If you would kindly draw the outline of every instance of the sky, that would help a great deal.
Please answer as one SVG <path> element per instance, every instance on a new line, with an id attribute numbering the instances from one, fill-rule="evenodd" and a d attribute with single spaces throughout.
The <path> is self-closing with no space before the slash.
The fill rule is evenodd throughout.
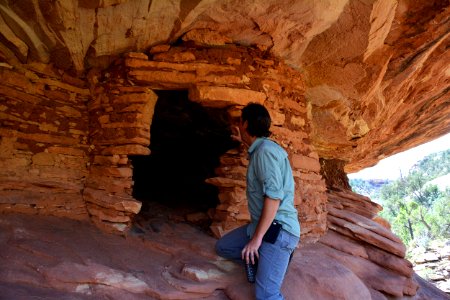
<path id="1" fill-rule="evenodd" d="M 363 179 L 389 179 L 394 180 L 399 178 L 400 174 L 407 175 L 410 168 L 417 162 L 429 154 L 450 149 L 450 133 L 432 141 L 421 145 L 403 152 L 393 155 L 378 162 L 378 164 L 372 167 L 364 169 L 356 173 L 348 174 L 349 179 L 354 179 L 358 178 Z"/>

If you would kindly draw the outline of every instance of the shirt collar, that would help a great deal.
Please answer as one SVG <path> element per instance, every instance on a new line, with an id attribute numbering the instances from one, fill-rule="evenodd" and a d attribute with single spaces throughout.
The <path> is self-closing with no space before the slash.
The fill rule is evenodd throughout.
<path id="1" fill-rule="evenodd" d="M 264 137 L 260 137 L 256 139 L 249 148 L 248 150 L 248 154 L 251 155 L 252 155 L 252 154 L 266 138 Z"/>

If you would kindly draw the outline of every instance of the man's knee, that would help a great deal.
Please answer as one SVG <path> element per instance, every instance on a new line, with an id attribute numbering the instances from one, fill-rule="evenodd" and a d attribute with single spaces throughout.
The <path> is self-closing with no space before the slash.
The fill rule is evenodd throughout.
<path id="1" fill-rule="evenodd" d="M 216 243 L 215 248 L 216 253 L 221 257 L 228 259 L 234 260 L 238 260 L 240 257 L 240 251 L 236 250 L 238 249 L 232 245 L 230 245 L 227 241 L 223 239 L 219 239 Z"/>
<path id="2" fill-rule="evenodd" d="M 225 246 L 222 239 L 220 239 L 216 242 L 215 247 L 216 254 L 222 257 L 226 256 Z"/>

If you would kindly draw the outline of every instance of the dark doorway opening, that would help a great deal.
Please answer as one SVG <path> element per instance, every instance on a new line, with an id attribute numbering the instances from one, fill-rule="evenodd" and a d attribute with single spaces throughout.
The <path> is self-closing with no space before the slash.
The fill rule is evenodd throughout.
<path id="1" fill-rule="evenodd" d="M 147 213 L 155 210 L 155 203 L 171 209 L 177 211 L 179 216 L 199 212 L 207 216 L 208 210 L 217 206 L 218 202 L 218 188 L 205 183 L 205 179 L 215 176 L 214 169 L 219 166 L 219 157 L 230 149 L 236 147 L 236 143 L 230 138 L 231 130 L 227 112 L 223 109 L 204 107 L 197 103 L 189 101 L 187 91 L 156 91 L 158 98 L 152 122 L 150 148 L 151 152 L 150 156 L 131 156 L 134 183 L 133 196 L 143 203 L 142 212 Z"/>

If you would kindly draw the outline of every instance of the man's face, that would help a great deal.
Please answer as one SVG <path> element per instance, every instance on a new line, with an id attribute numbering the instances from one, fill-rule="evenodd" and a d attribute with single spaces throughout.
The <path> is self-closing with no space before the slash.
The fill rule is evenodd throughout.
<path id="1" fill-rule="evenodd" d="M 239 125 L 238 125 L 241 136 L 245 131 L 247 126 L 247 122 L 245 122 L 241 119 L 243 118 L 240 118 Z"/>
<path id="2" fill-rule="evenodd" d="M 243 121 L 241 117 L 240 119 L 239 126 L 238 125 L 242 141 L 248 144 L 249 146 L 251 143 L 251 138 L 247 130 L 248 126 L 248 122 L 247 121 Z"/>

